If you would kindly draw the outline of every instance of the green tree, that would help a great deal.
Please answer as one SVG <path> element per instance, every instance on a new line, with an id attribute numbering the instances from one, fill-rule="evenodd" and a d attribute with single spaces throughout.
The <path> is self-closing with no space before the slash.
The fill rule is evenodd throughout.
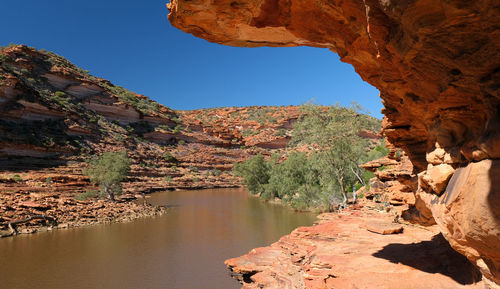
<path id="1" fill-rule="evenodd" d="M 90 160 L 88 168 L 84 170 L 84 174 L 88 176 L 93 183 L 97 183 L 101 190 L 101 194 L 104 196 L 109 196 L 111 201 L 115 201 L 115 195 L 120 194 L 122 188 L 121 183 L 128 173 L 130 168 L 130 160 L 127 155 L 126 151 L 122 151 L 118 152 L 107 152 Z"/>
<path id="2" fill-rule="evenodd" d="M 337 105 L 328 107 L 311 104 L 307 104 L 302 107 L 302 115 L 294 126 L 292 143 L 300 143 L 309 144 L 312 148 L 316 149 L 321 157 L 320 159 L 323 164 L 322 168 L 326 171 L 322 172 L 324 180 L 326 175 L 326 180 L 334 178 L 343 198 L 343 205 L 347 205 L 347 194 L 350 187 L 356 180 L 363 181 L 359 174 L 360 170 L 359 166 L 368 146 L 368 141 L 358 136 L 359 132 L 363 129 L 372 129 L 376 127 L 378 121 L 368 116 L 360 113 L 361 108 L 358 104 L 354 104 L 350 107 L 344 107 Z M 327 181 L 323 181 L 324 186 Z"/>
<path id="3" fill-rule="evenodd" d="M 244 183 L 252 194 L 258 194 L 264 192 L 264 185 L 268 183 L 269 179 L 269 175 L 271 167 L 264 159 L 264 157 L 260 154 L 255 156 L 242 163 L 236 163 L 233 168 L 233 170 L 236 176 L 243 177 L 243 181 Z"/>

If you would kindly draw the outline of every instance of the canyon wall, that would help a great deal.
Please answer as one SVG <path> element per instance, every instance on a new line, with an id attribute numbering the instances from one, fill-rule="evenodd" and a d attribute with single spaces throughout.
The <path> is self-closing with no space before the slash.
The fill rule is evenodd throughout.
<path id="1" fill-rule="evenodd" d="M 352 64 L 363 79 L 378 88 L 384 105 L 383 131 L 390 143 L 404 150 L 413 164 L 414 172 L 418 177 L 415 208 L 404 216 L 426 225 L 436 223 L 453 248 L 464 255 L 479 268 L 485 278 L 500 284 L 500 218 L 499 214 L 500 156 L 500 7 L 499 1 L 419 0 L 400 1 L 380 0 L 345 1 L 341 0 L 317 1 L 295 0 L 174 0 L 168 5 L 170 23 L 179 29 L 210 41 L 226 45 L 247 47 L 270 46 L 309 46 L 327 48 L 338 54 L 342 61 Z"/>

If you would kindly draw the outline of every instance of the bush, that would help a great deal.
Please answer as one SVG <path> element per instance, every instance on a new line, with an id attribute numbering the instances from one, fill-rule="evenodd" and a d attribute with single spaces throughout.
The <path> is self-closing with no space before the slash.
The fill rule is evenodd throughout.
<path id="1" fill-rule="evenodd" d="M 10 57 L 6 54 L 0 53 L 0 63 L 3 62 L 7 61 L 9 58 Z"/>
<path id="2" fill-rule="evenodd" d="M 17 174 L 13 176 L 12 179 L 16 182 L 21 182 L 23 181 L 22 177 Z"/>
<path id="3" fill-rule="evenodd" d="M 115 199 L 115 195 L 120 194 L 122 188 L 121 183 L 128 173 L 130 168 L 130 161 L 125 151 L 118 152 L 108 152 L 101 155 L 90 160 L 88 168 L 84 170 L 84 174 L 90 177 L 90 179 L 93 183 L 97 183 L 100 187 L 102 194 L 108 196 L 113 202 Z"/>
<path id="4" fill-rule="evenodd" d="M 168 183 L 172 181 L 173 181 L 173 180 L 172 176 L 168 175 L 166 177 L 165 175 L 163 179 L 165 183 L 166 182 Z"/>
<path id="5" fill-rule="evenodd" d="M 177 160 L 169 151 L 165 151 L 163 155 L 163 156 L 165 160 L 165 161 L 170 162 L 176 162 Z"/>
<path id="6" fill-rule="evenodd" d="M 93 198 L 95 198 L 99 196 L 99 192 L 95 190 L 87 190 L 86 192 L 76 195 L 78 196 L 73 197 L 78 200 L 83 201 Z"/>
<path id="7" fill-rule="evenodd" d="M 214 168 L 215 169 L 210 170 L 209 174 L 213 176 L 220 176 L 222 173 L 222 171 L 218 169 Z"/>
<path id="8" fill-rule="evenodd" d="M 244 183 L 252 194 L 258 194 L 264 192 L 264 185 L 268 183 L 269 179 L 270 165 L 265 161 L 263 156 L 260 154 L 249 159 L 245 162 L 241 163 L 236 163 L 233 168 L 234 174 L 243 178 Z"/>
<path id="9" fill-rule="evenodd" d="M 173 130 L 173 133 L 177 134 L 181 132 L 183 128 L 183 126 L 179 124 L 175 126 Z"/>
<path id="10" fill-rule="evenodd" d="M 382 165 L 384 166 L 381 166 L 377 168 L 379 172 L 380 171 L 383 171 L 389 167 Z"/>

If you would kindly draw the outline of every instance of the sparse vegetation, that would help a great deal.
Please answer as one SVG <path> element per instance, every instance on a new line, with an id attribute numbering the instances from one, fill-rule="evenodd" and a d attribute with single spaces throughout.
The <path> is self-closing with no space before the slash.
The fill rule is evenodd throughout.
<path id="1" fill-rule="evenodd" d="M 212 169 L 209 171 L 209 175 L 214 176 L 220 176 L 222 173 L 222 171 L 218 169 L 214 168 L 215 169 Z"/>

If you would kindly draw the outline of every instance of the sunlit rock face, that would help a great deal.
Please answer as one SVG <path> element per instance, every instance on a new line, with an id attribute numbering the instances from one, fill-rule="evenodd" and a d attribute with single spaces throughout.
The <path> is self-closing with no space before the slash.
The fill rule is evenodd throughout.
<path id="1" fill-rule="evenodd" d="M 266 46 L 308 46 L 329 48 L 340 55 L 342 61 L 352 64 L 363 79 L 378 88 L 384 105 L 383 131 L 391 143 L 405 150 L 412 162 L 419 181 L 417 201 L 428 222 L 435 223 L 428 218 L 434 218 L 454 248 L 463 253 L 491 280 L 500 283 L 500 259 L 489 250 L 481 250 L 485 246 L 498 245 L 500 220 L 493 208 L 498 208 L 498 194 L 494 192 L 500 176 L 491 173 L 497 161 L 490 166 L 481 165 L 489 160 L 500 158 L 500 20 L 500 5 L 499 1 L 419 0 L 400 1 L 382 0 L 319 0 L 173 0 L 168 6 L 170 22 L 177 28 L 209 41 L 227 45 L 251 47 Z M 468 176 L 466 182 L 473 184 L 477 177 L 484 184 L 444 204 L 431 201 L 443 194 L 461 167 L 474 166 L 478 161 L 484 172 Z M 481 223 L 480 230 L 471 230 L 450 215 Z M 455 202 L 471 202 L 475 195 L 482 200 L 481 210 L 469 209 L 475 205 Z M 474 250 L 479 254 L 468 254 L 463 248 Z M 483 216 L 490 216 L 487 222 L 483 222 Z"/>

